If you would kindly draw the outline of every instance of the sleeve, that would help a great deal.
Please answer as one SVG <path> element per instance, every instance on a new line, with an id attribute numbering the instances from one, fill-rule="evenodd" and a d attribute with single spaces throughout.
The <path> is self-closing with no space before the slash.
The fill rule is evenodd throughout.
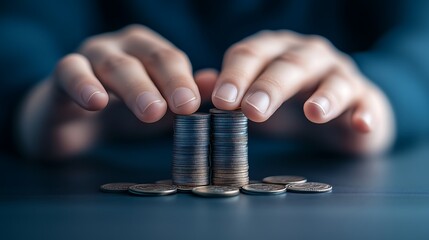
<path id="1" fill-rule="evenodd" d="M 59 58 L 65 54 L 74 50 L 82 39 L 91 33 L 96 25 L 94 18 L 96 12 L 89 1 L 56 1 L 44 0 L 38 1 L 25 0 L 21 1 L 7 1 L 0 3 L 0 97 L 0 151 L 14 151 L 13 131 L 15 118 L 22 99 L 32 87 L 49 75 Z"/>
<path id="2" fill-rule="evenodd" d="M 416 141 L 429 136 L 429 13 L 429 1 L 417 1 L 407 1 L 402 8 L 400 17 L 397 25 L 391 29 L 381 38 L 377 42 L 370 51 L 358 53 L 352 56 L 363 73 L 383 90 L 390 100 L 394 110 L 395 114 L 397 129 L 397 139 L 396 146 L 406 144 L 411 141 Z"/>

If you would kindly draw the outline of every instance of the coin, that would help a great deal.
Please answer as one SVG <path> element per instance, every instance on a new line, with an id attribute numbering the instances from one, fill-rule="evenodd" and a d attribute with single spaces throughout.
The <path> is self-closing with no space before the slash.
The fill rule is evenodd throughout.
<path id="1" fill-rule="evenodd" d="M 242 186 L 241 191 L 244 193 L 248 194 L 265 195 L 270 195 L 281 194 L 286 192 L 286 187 L 282 185 L 271 184 L 263 183 L 257 183 L 253 184 L 250 184 Z"/>
<path id="2" fill-rule="evenodd" d="M 300 176 L 294 176 L 284 175 L 282 176 L 275 176 L 265 177 L 262 181 L 266 183 L 276 184 L 280 184 L 285 185 L 292 183 L 303 183 L 307 181 L 308 180 L 304 177 Z"/>
<path id="3" fill-rule="evenodd" d="M 180 192 L 184 192 L 188 193 L 193 191 L 192 190 L 196 187 L 195 186 L 181 185 L 177 185 L 177 190 Z"/>
<path id="4" fill-rule="evenodd" d="M 138 195 L 143 195 L 156 196 L 173 194 L 177 192 L 177 187 L 173 185 L 161 184 L 137 184 L 139 185 L 134 185 L 130 187 L 129 187 L 128 191 L 131 193 Z"/>
<path id="5" fill-rule="evenodd" d="M 210 146 L 210 115 L 202 113 L 195 113 L 190 115 L 176 115 L 175 119 L 174 130 L 173 156 L 172 167 L 172 180 L 174 185 L 193 186 L 199 186 L 208 185 L 210 182 L 210 170 L 209 166 Z"/>
<path id="6" fill-rule="evenodd" d="M 319 193 L 328 192 L 332 191 L 332 186 L 328 184 L 316 182 L 308 182 L 304 183 L 300 183 L 288 184 L 287 186 L 287 190 L 290 191 L 296 192 L 311 193 Z"/>
<path id="7" fill-rule="evenodd" d="M 230 111 L 226 111 L 213 108 L 210 110 L 211 116 L 211 162 L 212 172 L 211 176 L 212 184 L 216 185 L 231 186 L 241 186 L 247 184 L 249 180 L 248 173 L 249 168 L 248 161 L 248 145 L 247 118 L 240 110 Z"/>
<path id="8" fill-rule="evenodd" d="M 129 187 L 138 184 L 136 183 L 123 182 L 120 182 L 116 183 L 108 183 L 100 186 L 100 190 L 103 192 L 114 193 L 120 193 L 127 192 Z"/>
<path id="9" fill-rule="evenodd" d="M 211 185 L 209 186 L 205 186 L 195 187 L 192 191 L 194 194 L 205 197 L 230 197 L 237 196 L 239 193 L 239 188 L 235 187 L 227 186 L 221 186 Z"/>

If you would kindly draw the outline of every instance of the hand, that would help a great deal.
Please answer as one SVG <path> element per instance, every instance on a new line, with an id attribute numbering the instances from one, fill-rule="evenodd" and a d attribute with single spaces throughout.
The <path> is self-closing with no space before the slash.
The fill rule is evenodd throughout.
<path id="1" fill-rule="evenodd" d="M 256 122 L 263 122 L 270 118 L 283 104 L 284 106 L 278 115 L 282 122 L 272 122 L 269 127 L 264 123 L 265 131 L 275 126 L 274 132 L 280 133 L 283 129 L 285 134 L 292 134 L 314 140 L 340 151 L 359 154 L 369 154 L 384 151 L 391 144 L 394 133 L 394 122 L 390 105 L 387 99 L 382 92 L 362 75 L 349 57 L 335 49 L 326 39 L 316 36 L 305 36 L 289 31 L 264 31 L 247 38 L 229 48 L 225 55 L 222 70 L 215 85 L 212 97 L 212 101 L 217 108 L 228 110 L 236 109 L 240 107 L 249 119 Z M 303 124 L 302 119 L 291 115 L 291 104 L 285 102 L 302 102 L 305 116 L 311 122 L 325 125 L 318 130 L 308 124 Z"/>
<path id="2" fill-rule="evenodd" d="M 78 154 L 92 146 L 97 142 L 101 134 L 105 135 L 114 130 L 112 127 L 124 129 L 130 121 L 133 122 L 129 132 L 147 134 L 154 126 L 147 127 L 142 131 L 138 131 L 141 126 L 138 121 L 129 120 L 128 115 L 116 112 L 124 104 L 141 122 L 154 123 L 161 119 L 167 111 L 167 105 L 175 114 L 191 114 L 199 108 L 201 99 L 198 87 L 195 82 L 192 73 L 191 65 L 186 55 L 158 34 L 143 26 L 133 25 L 119 31 L 91 37 L 83 43 L 76 53 L 68 55 L 59 61 L 52 75 L 31 91 L 25 101 L 19 119 L 19 135 L 21 148 L 27 155 L 34 156 L 48 155 L 53 156 L 66 156 Z M 117 117 L 117 121 L 109 125 L 112 119 L 105 118 L 103 114 Z M 203 89 L 208 83 L 202 82 Z M 108 109 L 103 111 L 109 105 Z"/>

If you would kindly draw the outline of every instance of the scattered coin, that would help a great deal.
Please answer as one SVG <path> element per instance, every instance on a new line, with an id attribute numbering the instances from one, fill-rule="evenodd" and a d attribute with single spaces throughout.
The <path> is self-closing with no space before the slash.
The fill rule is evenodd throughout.
<path id="1" fill-rule="evenodd" d="M 282 176 L 272 176 L 264 178 L 262 181 L 266 183 L 276 184 L 280 184 L 285 185 L 292 183 L 303 183 L 307 181 L 308 180 L 304 177 L 300 176 L 292 176 L 284 175 Z"/>
<path id="2" fill-rule="evenodd" d="M 237 196 L 239 193 L 239 188 L 230 186 L 221 186 L 212 185 L 208 186 L 205 186 L 195 187 L 192 191 L 194 194 L 205 197 L 230 197 Z"/>
<path id="3" fill-rule="evenodd" d="M 120 182 L 118 183 L 108 183 L 100 186 L 100 190 L 104 192 L 113 193 L 119 193 L 128 192 L 128 188 L 131 186 L 135 185 L 138 183 Z"/>
<path id="4" fill-rule="evenodd" d="M 131 193 L 138 195 L 148 195 L 153 196 L 168 195 L 173 194 L 177 192 L 177 187 L 173 185 L 159 184 L 137 184 L 139 185 L 134 185 L 130 187 L 129 187 L 128 191 Z"/>
<path id="5" fill-rule="evenodd" d="M 177 192 L 189 192 L 206 197 L 229 197 L 238 195 L 240 191 L 247 194 L 271 195 L 284 193 L 288 191 L 312 193 L 327 192 L 332 191 L 332 186 L 324 183 L 308 182 L 305 177 L 297 176 L 272 176 L 264 178 L 262 182 L 253 180 L 249 181 L 248 147 L 247 118 L 240 110 L 230 111 L 211 109 L 210 114 L 198 113 L 187 115 L 176 115 L 174 126 L 174 136 L 172 170 L 172 179 L 160 180 L 154 184 L 118 183 L 110 183 L 100 186 L 100 190 L 104 192 L 128 192 L 139 195 L 156 196 L 173 194 Z"/>
<path id="6" fill-rule="evenodd" d="M 307 182 L 305 183 L 296 183 L 287 185 L 287 190 L 290 191 L 296 192 L 311 193 L 319 193 L 328 192 L 332 191 L 332 186 L 328 184 L 315 182 Z"/>
<path id="7" fill-rule="evenodd" d="M 178 191 L 181 192 L 189 193 L 193 191 L 192 190 L 196 187 L 194 186 L 180 185 L 176 185 Z"/>
<path id="8" fill-rule="evenodd" d="M 241 189 L 242 192 L 247 194 L 262 195 L 270 195 L 281 194 L 286 192 L 286 187 L 282 185 L 274 184 L 261 183 L 258 183 L 254 184 L 250 184 L 242 186 Z"/>

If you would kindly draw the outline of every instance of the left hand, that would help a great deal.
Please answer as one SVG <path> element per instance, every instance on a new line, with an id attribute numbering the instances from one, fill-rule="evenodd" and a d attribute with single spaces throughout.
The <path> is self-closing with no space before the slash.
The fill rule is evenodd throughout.
<path id="1" fill-rule="evenodd" d="M 391 107 L 383 92 L 361 74 L 350 57 L 339 51 L 324 38 L 317 36 L 305 36 L 289 31 L 262 31 L 239 42 L 230 47 L 225 55 L 222 70 L 217 77 L 211 97 L 214 105 L 219 109 L 230 110 L 241 108 L 249 119 L 256 122 L 263 122 L 267 120 L 289 99 L 303 99 L 303 108 L 305 116 L 311 122 L 325 125 L 322 134 L 311 131 L 306 137 L 325 143 L 332 142 L 332 147 L 359 154 L 369 154 L 382 152 L 390 146 L 394 135 L 394 120 Z M 283 123 L 273 125 L 281 127 L 301 126 L 293 130 L 302 133 L 309 129 L 309 124 L 292 124 L 286 119 Z M 288 112 L 288 104 L 284 104 L 284 111 Z M 197 73 L 196 80 L 198 84 L 200 78 Z"/>

